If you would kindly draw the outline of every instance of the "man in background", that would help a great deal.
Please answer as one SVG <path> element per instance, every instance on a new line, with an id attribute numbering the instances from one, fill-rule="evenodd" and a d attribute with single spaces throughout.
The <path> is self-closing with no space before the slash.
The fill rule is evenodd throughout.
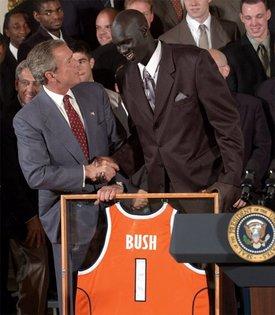
<path id="1" fill-rule="evenodd" d="M 37 31 L 33 34 L 27 39 L 22 42 L 18 51 L 18 60 L 19 62 L 25 59 L 32 48 L 39 43 L 46 41 L 50 39 L 61 39 L 69 45 L 74 41 L 61 30 L 64 16 L 64 14 L 59 0 L 37 0 L 35 3 L 35 9 L 33 13 L 35 19 L 39 22 L 40 26 Z"/>
<path id="2" fill-rule="evenodd" d="M 275 49 L 274 36 L 269 32 L 268 25 L 271 15 L 265 0 L 242 0 L 242 3 L 240 16 L 246 30 L 246 34 L 239 40 L 228 44 L 222 51 L 226 55 L 231 72 L 228 78 L 228 83 L 231 90 L 237 92 L 254 95 L 257 88 L 262 82 L 275 75 Z"/>
<path id="3" fill-rule="evenodd" d="M 187 14 L 183 18 L 181 22 L 161 36 L 160 39 L 167 43 L 196 45 L 201 48 L 207 49 L 212 48 L 220 48 L 226 45 L 228 42 L 236 40 L 239 36 L 239 31 L 237 25 L 233 22 L 219 19 L 211 14 L 209 10 L 209 0 L 184 0 L 184 3 Z"/>
<path id="4" fill-rule="evenodd" d="M 48 257 L 45 234 L 38 216 L 38 196 L 36 191 L 29 188 L 19 166 L 16 139 L 12 125 L 12 119 L 16 112 L 23 106 L 28 106 L 28 103 L 36 96 L 39 91 L 39 82 L 35 81 L 25 61 L 17 65 L 15 78 L 17 95 L 13 105 L 14 112 L 4 112 L 2 130 L 2 144 L 4 149 L 2 151 L 2 172 L 3 182 L 2 186 L 3 200 L 2 208 L 5 214 L 5 223 L 8 234 L 6 237 L 10 239 L 10 248 L 11 256 L 18 286 L 18 296 L 17 309 L 19 314 L 46 314 L 46 307 L 49 272 L 48 267 Z"/>

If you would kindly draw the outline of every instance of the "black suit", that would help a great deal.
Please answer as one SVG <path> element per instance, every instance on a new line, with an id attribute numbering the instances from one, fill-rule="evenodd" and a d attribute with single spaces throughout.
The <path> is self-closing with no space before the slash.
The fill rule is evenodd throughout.
<path id="1" fill-rule="evenodd" d="M 93 70 L 93 74 L 95 81 L 101 83 L 104 87 L 109 89 L 114 90 L 115 79 L 115 75 L 118 68 L 123 65 L 127 62 L 125 58 L 118 52 L 116 46 L 112 43 L 110 43 L 99 47 L 92 52 L 92 56 L 95 60 L 95 64 Z"/>
<path id="2" fill-rule="evenodd" d="M 261 182 L 267 170 L 270 161 L 271 141 L 270 133 L 261 101 L 257 98 L 246 94 L 234 93 L 233 95 L 235 98 L 237 106 L 240 116 L 241 126 L 244 138 L 244 170 L 255 170 L 255 186 L 260 188 Z"/>
<path id="3" fill-rule="evenodd" d="M 256 90 L 260 83 L 261 83 L 267 79 L 267 76 L 260 60 L 255 50 L 245 34 L 241 39 L 235 42 L 230 43 L 222 49 L 228 60 L 231 70 L 230 76 L 228 78 L 228 83 L 231 90 L 236 92 L 254 95 Z M 271 36 L 270 43 L 270 58 L 271 76 L 275 76 L 274 37 Z"/>
<path id="4" fill-rule="evenodd" d="M 257 96 L 261 98 L 264 102 L 268 120 L 269 125 L 272 137 L 272 159 L 274 159 L 275 157 L 275 78 L 271 78 L 260 85 L 256 93 Z"/>
<path id="5" fill-rule="evenodd" d="M 34 46 L 42 42 L 52 39 L 52 38 L 46 30 L 41 26 L 40 26 L 37 31 L 37 32 L 33 34 L 22 42 L 23 43 L 19 46 L 18 55 L 18 62 L 22 62 L 21 61 L 26 59 L 29 52 Z M 64 40 L 67 44 L 69 46 L 73 43 L 73 39 L 68 36 L 62 31 L 62 35 Z"/>
<path id="6" fill-rule="evenodd" d="M 2 63 L 1 62 L 0 73 L 0 88 L 1 98 L 6 102 L 3 102 L 3 106 L 2 110 L 6 111 L 12 105 L 11 101 L 15 98 L 16 98 L 15 83 L 15 72 L 17 65 L 17 61 L 13 55 L 12 54 L 9 48 L 7 48 L 5 57 Z"/>

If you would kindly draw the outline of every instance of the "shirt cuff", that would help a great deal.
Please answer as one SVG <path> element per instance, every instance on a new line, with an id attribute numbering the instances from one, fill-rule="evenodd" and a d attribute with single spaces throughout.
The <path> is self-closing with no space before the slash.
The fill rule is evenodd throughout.
<path id="1" fill-rule="evenodd" d="M 82 188 L 85 188 L 85 182 L 86 176 L 85 167 L 83 164 L 83 177 Z"/>

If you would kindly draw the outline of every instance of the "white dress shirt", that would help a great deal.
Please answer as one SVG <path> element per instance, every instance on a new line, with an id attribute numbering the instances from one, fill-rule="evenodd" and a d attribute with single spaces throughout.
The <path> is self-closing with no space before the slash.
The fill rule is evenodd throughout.
<path id="1" fill-rule="evenodd" d="M 197 47 L 199 45 L 200 31 L 199 26 L 203 23 L 206 27 L 206 31 L 209 45 L 209 48 L 212 48 L 211 36 L 210 31 L 211 20 L 211 16 L 210 13 L 206 20 L 202 23 L 201 23 L 200 23 L 188 15 L 188 12 L 186 16 L 186 21 L 193 37 Z"/>
<path id="2" fill-rule="evenodd" d="M 18 59 L 17 57 L 18 53 L 18 48 L 17 48 L 11 43 L 9 43 L 9 48 L 12 54 L 17 61 Z"/>
<path id="3" fill-rule="evenodd" d="M 143 71 L 145 67 L 147 70 L 153 79 L 155 83 L 156 86 L 157 82 L 158 74 L 159 70 L 159 66 L 161 58 L 161 54 L 162 50 L 161 47 L 161 43 L 159 40 L 156 48 L 149 61 L 146 66 L 145 66 L 139 62 L 138 65 L 141 77 L 143 80 Z"/>

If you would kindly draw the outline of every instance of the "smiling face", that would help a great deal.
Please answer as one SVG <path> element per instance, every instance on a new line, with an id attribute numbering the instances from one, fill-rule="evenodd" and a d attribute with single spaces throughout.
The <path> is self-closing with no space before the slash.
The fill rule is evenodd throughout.
<path id="1" fill-rule="evenodd" d="M 11 43 L 17 48 L 19 47 L 19 46 L 27 36 L 30 32 L 30 29 L 28 25 L 25 17 L 23 13 L 16 13 L 11 16 L 9 22 L 5 31 L 6 36 L 9 37 Z"/>
<path id="2" fill-rule="evenodd" d="M 113 40 L 112 39 L 111 29 L 114 18 L 114 13 L 109 12 L 106 10 L 104 10 L 100 13 L 99 13 L 96 19 L 96 34 L 98 41 L 101 44 L 99 45 L 104 45 L 109 43 Z"/>
<path id="3" fill-rule="evenodd" d="M 89 57 L 85 53 L 81 52 L 74 52 L 73 54 L 73 58 L 78 62 L 79 68 L 79 73 L 80 81 L 82 82 L 86 82 L 93 81 L 92 70 L 94 63 L 94 59 Z"/>
<path id="4" fill-rule="evenodd" d="M 15 83 L 16 85 L 16 89 L 18 93 L 18 96 L 20 100 L 22 105 L 24 105 L 28 103 L 36 96 L 39 91 L 40 87 L 40 85 L 33 77 L 33 76 L 28 68 L 24 68 L 19 75 L 18 78 Z"/>
<path id="5" fill-rule="evenodd" d="M 128 18 L 121 19 L 114 24 L 112 30 L 113 43 L 117 46 L 118 51 L 129 61 L 140 62 L 144 63 L 150 53 L 148 50 L 148 24 L 146 20 L 142 14 L 141 16 L 143 20 L 144 18 L 143 25 L 138 24 L 135 19 L 126 19 Z M 126 12 L 131 10 L 127 10 L 123 12 Z"/>
<path id="6" fill-rule="evenodd" d="M 261 42 L 267 37 L 268 33 L 268 20 L 269 20 L 271 16 L 271 12 L 266 8 L 264 3 L 263 2 L 259 2 L 255 4 L 250 4 L 244 3 L 242 6 L 242 11 L 240 15 L 241 20 L 244 24 L 246 31 L 248 35 L 256 40 L 256 41 Z"/>

